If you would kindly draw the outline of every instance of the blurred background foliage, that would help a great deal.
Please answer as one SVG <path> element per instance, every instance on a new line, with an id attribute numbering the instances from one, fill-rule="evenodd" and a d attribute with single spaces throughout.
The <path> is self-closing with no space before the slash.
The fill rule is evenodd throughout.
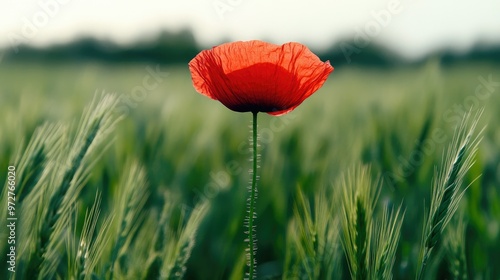
<path id="1" fill-rule="evenodd" d="M 419 61 L 405 61 L 394 56 L 390 51 L 369 45 L 353 55 L 349 64 L 337 44 L 330 49 L 317 52 L 322 60 L 329 60 L 336 69 L 323 87 L 294 111 L 280 118 L 259 114 L 262 156 L 257 206 L 258 250 L 259 276 L 282 276 L 287 245 L 287 228 L 293 216 L 293 207 L 299 188 L 310 200 L 321 188 L 331 188 L 347 169 L 359 163 L 370 165 L 373 179 L 382 178 L 381 204 L 403 205 L 406 210 L 394 268 L 394 279 L 412 279 L 416 273 L 424 212 L 429 205 L 434 169 L 442 163 L 443 153 L 462 114 L 470 109 L 486 108 L 479 124 L 487 127 L 475 161 L 465 183 L 469 186 L 460 209 L 466 220 L 466 259 L 470 279 L 500 279 L 500 269 L 497 264 L 500 250 L 500 109 L 500 48 L 477 47 L 464 55 L 441 51 Z M 198 45 L 188 29 L 176 33 L 162 32 L 155 40 L 124 46 L 88 38 L 61 45 L 39 48 L 23 45 L 6 51 L 0 66 L 0 184 L 5 181 L 7 166 L 13 163 L 16 149 L 22 149 L 37 127 L 47 121 L 74 122 L 97 91 L 118 93 L 125 116 L 110 139 L 109 148 L 96 164 L 79 200 L 86 207 L 91 207 L 96 190 L 102 191 L 104 211 L 110 210 L 118 184 L 127 163 L 135 160 L 143 166 L 150 195 L 145 205 L 146 213 L 161 212 L 165 189 L 175 197 L 178 209 L 192 209 L 200 200 L 209 199 L 210 208 L 199 229 L 192 255 L 187 264 L 186 279 L 240 279 L 244 260 L 243 223 L 250 167 L 248 145 L 251 115 L 232 112 L 194 91 L 186 63 L 205 47 Z M 132 89 L 141 85 L 151 69 L 164 73 L 157 86 L 138 99 Z M 451 278 L 447 259 L 441 253 L 433 269 L 437 279 Z M 1 253 L 1 278 L 6 279 L 5 254 Z M 484 80 L 493 82 L 478 95 L 477 88 Z M 344 277 L 349 275 L 346 265 L 342 263 Z"/>
<path id="2" fill-rule="evenodd" d="M 170 64 L 187 62 L 203 49 L 212 47 L 198 44 L 195 37 L 189 29 L 182 29 L 176 32 L 166 30 L 151 38 L 124 45 L 118 44 L 110 40 L 97 39 L 93 37 L 80 38 L 68 43 L 51 45 L 44 47 L 36 47 L 24 44 L 12 46 L 6 49 L 3 59 L 16 61 L 21 60 L 39 60 L 48 62 L 69 60 L 74 61 L 98 61 L 112 63 L 146 62 Z M 351 39 L 336 42 L 324 49 L 312 49 L 322 60 L 330 60 L 337 66 L 348 64 L 379 67 L 390 67 L 404 64 L 419 65 L 425 64 L 429 58 L 437 59 L 444 65 L 452 65 L 465 62 L 481 62 L 500 63 L 500 50 L 498 46 L 490 44 L 477 44 L 466 52 L 458 52 L 445 49 L 437 50 L 427 56 L 415 61 L 408 61 L 394 54 L 391 50 L 374 43 L 368 42 L 362 45 L 357 41 Z"/>

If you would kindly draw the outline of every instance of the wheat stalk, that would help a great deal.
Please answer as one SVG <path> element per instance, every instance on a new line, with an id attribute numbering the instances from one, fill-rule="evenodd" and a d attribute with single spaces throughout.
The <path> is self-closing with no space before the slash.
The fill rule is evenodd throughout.
<path id="1" fill-rule="evenodd" d="M 465 256 L 466 240 L 465 236 L 467 224 L 464 218 L 463 212 L 460 214 L 456 220 L 456 222 L 451 224 L 446 233 L 444 240 L 444 244 L 446 249 L 452 275 L 455 280 L 467 280 L 468 276 L 467 265 Z"/>
<path id="2" fill-rule="evenodd" d="M 119 223 L 115 230 L 117 238 L 114 242 L 113 248 L 111 252 L 109 266 L 109 279 L 114 279 L 114 275 L 118 264 L 117 263 L 118 258 L 123 251 L 127 248 L 127 241 L 137 230 L 141 222 L 141 216 L 142 210 L 146 202 L 149 193 L 146 190 L 146 179 L 144 169 L 136 162 L 132 162 L 127 169 L 128 171 L 124 175 L 119 183 L 118 205 L 114 206 L 120 210 L 116 215 L 118 218 Z"/>
<path id="3" fill-rule="evenodd" d="M 374 208 L 379 195 L 380 189 L 372 185 L 370 177 L 370 169 L 367 167 L 356 167 L 353 171 L 349 171 L 342 181 L 340 192 L 341 202 L 342 243 L 347 260 L 350 274 L 352 279 L 368 279 L 370 276 L 370 253 L 372 230 Z"/>
<path id="4" fill-rule="evenodd" d="M 473 164 L 474 160 L 474 156 L 477 150 L 483 128 L 474 139 L 473 135 L 482 112 L 480 109 L 473 118 L 470 111 L 464 115 L 462 121 L 456 130 L 451 144 L 448 148 L 443 164 L 440 170 L 435 172 L 435 179 L 433 185 L 431 203 L 428 216 L 424 224 L 424 233 L 423 237 L 420 269 L 417 275 L 417 279 L 423 279 L 426 267 L 433 249 L 443 238 L 442 234 L 444 229 L 453 216 L 466 189 L 461 188 L 462 183 L 467 172 Z"/>
<path id="5" fill-rule="evenodd" d="M 398 247 L 401 228 L 404 216 L 404 211 L 403 213 L 401 204 L 396 210 L 392 209 L 392 210 L 387 206 L 383 207 L 382 217 L 374 223 L 373 235 L 374 237 L 372 257 L 373 261 L 371 270 L 375 276 L 375 279 L 392 279 L 393 269 L 397 247 Z"/>
<path id="6" fill-rule="evenodd" d="M 337 252 L 338 251 L 339 235 L 338 227 L 339 221 L 336 208 L 334 207 L 336 200 L 335 196 L 328 195 L 325 187 L 314 196 L 314 207 L 311 207 L 309 201 L 301 189 L 298 189 L 296 201 L 294 205 L 294 215 L 293 219 L 289 225 L 287 236 L 286 268 L 285 275 L 286 279 L 297 277 L 311 279 L 330 279 L 333 277 L 340 277 L 339 260 Z"/>
<path id="7" fill-rule="evenodd" d="M 28 255 L 22 259 L 27 260 L 26 273 L 36 279 L 40 277 L 45 278 L 51 278 L 57 267 L 59 260 L 59 255 L 58 251 L 63 239 L 64 234 L 72 220 L 71 216 L 79 193 L 83 187 L 92 165 L 89 161 L 89 155 L 95 151 L 98 145 L 113 128 L 117 120 L 111 111 L 118 101 L 113 95 L 103 95 L 100 99 L 96 98 L 86 109 L 77 128 L 76 134 L 71 142 L 67 136 L 68 131 L 65 126 L 54 125 L 55 136 L 48 137 L 44 145 L 49 148 L 46 153 L 47 157 L 43 170 L 36 183 L 37 187 L 35 192 L 29 190 L 36 188 L 28 186 L 26 190 L 27 194 L 25 204 L 33 204 L 28 208 L 24 207 L 26 214 L 26 220 L 34 223 L 28 228 L 32 228 L 27 234 L 26 247 Z"/>
<path id="8" fill-rule="evenodd" d="M 167 242 L 162 255 L 163 257 L 163 263 L 159 279 L 183 279 L 186 269 L 186 263 L 189 258 L 195 242 L 197 231 L 203 219 L 208 211 L 209 204 L 208 200 L 204 200 L 194 207 L 185 225 L 179 224 L 177 232 L 170 231 Z M 181 216 L 180 223 L 184 222 L 185 213 Z"/>
<path id="9" fill-rule="evenodd" d="M 91 278 L 102 255 L 109 241 L 109 236 L 108 232 L 112 221 L 112 217 L 107 217 L 99 224 L 99 219 L 101 212 L 101 192 L 97 190 L 94 202 L 91 208 L 86 211 L 82 230 L 79 239 L 75 238 L 77 231 L 77 222 L 75 217 L 75 224 L 73 231 L 69 231 L 67 235 L 67 254 L 69 263 L 68 266 L 68 275 L 71 275 L 75 279 L 79 279 L 81 280 Z"/>

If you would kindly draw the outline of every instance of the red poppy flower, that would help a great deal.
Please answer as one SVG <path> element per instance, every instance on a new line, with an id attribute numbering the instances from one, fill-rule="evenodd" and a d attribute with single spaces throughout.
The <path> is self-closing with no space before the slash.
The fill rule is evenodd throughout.
<path id="1" fill-rule="evenodd" d="M 190 61 L 189 66 L 194 86 L 197 91 L 206 96 L 219 101 L 229 109 L 240 112 L 265 112 L 272 115 L 281 115 L 293 110 L 323 85 L 333 68 L 328 62 L 323 62 L 304 45 L 292 42 L 280 46 L 256 40 L 254 41 L 226 43 L 208 50 L 203 51 Z"/>

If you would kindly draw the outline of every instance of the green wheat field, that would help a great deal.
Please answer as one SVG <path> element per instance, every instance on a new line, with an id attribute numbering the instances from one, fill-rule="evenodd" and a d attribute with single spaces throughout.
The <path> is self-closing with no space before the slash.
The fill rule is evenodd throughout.
<path id="1" fill-rule="evenodd" d="M 0 210 L 0 279 L 244 279 L 246 270 L 245 220 L 249 185 L 251 114 L 232 112 L 219 103 L 200 95 L 193 89 L 187 65 L 76 63 L 37 63 L 25 61 L 0 63 L 0 183 L 2 187 Z M 500 279 L 500 68 L 492 64 L 457 64 L 445 67 L 431 60 L 420 66 L 385 69 L 348 66 L 336 67 L 323 87 L 294 111 L 279 118 L 259 113 L 260 153 L 256 228 L 257 232 L 257 279 Z M 10 218 L 15 217 L 15 231 L 9 228 Z M 15 194 L 15 204 L 8 204 L 9 197 Z M 15 167 L 15 178 L 7 172 Z"/>

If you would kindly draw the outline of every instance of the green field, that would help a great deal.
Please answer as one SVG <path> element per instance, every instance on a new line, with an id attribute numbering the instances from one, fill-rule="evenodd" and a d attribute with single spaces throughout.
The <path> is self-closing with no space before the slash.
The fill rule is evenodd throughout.
<path id="1" fill-rule="evenodd" d="M 65 63 L 3 62 L 0 67 L 0 184 L 4 185 L 0 211 L 2 223 L 7 224 L 7 171 L 10 164 L 17 169 L 17 247 L 16 278 L 8 269 L 8 232 L 2 224 L 0 234 L 1 266 L 0 279 L 31 279 L 37 275 L 42 279 L 178 279 L 242 279 L 245 269 L 244 223 L 251 167 L 249 145 L 251 114 L 232 112 L 219 103 L 196 93 L 192 86 L 187 65 Z M 257 279 L 350 279 L 349 264 L 342 243 L 346 229 L 342 217 L 343 201 L 338 190 L 348 185 L 362 185 L 368 188 L 380 187 L 380 195 L 369 221 L 380 221 L 384 207 L 395 210 L 400 204 L 404 213 L 399 240 L 393 257 L 383 262 L 395 264 L 389 270 L 394 279 L 415 279 L 419 267 L 425 216 L 430 214 L 432 184 L 442 170 L 446 170 L 445 154 L 465 113 L 484 109 L 473 137 L 486 125 L 477 153 L 470 154 L 474 163 L 458 188 L 465 191 L 456 213 L 442 233 L 428 261 L 424 279 L 500 279 L 500 139 L 499 118 L 500 100 L 500 67 L 488 64 L 460 64 L 444 68 L 433 60 L 422 66 L 390 69 L 337 67 L 323 87 L 292 112 L 279 118 L 259 113 L 261 167 L 259 171 L 257 210 Z M 84 227 L 85 213 L 94 203 L 97 192 L 101 195 L 100 215 Z M 115 104 L 99 109 L 95 108 L 103 92 L 116 95 Z M 93 141 L 83 159 L 76 159 L 79 150 L 89 138 Z M 90 136 L 95 119 L 104 120 L 94 140 Z M 81 121 L 84 109 L 94 101 L 93 112 Z M 35 150 L 26 148 L 35 135 L 40 135 Z M 368 264 L 379 257 L 374 249 L 374 255 L 364 259 Z M 489 79 L 495 81 L 488 87 L 477 88 Z M 82 232 L 90 233 L 82 248 Z M 319 205 L 328 205 L 328 210 L 318 213 Z M 78 254 L 87 249 L 90 253 L 87 259 Z M 311 214 L 302 208 L 309 204 L 313 209 Z M 143 86 L 147 76 L 154 85 Z M 150 74 L 158 68 L 162 73 Z"/>

